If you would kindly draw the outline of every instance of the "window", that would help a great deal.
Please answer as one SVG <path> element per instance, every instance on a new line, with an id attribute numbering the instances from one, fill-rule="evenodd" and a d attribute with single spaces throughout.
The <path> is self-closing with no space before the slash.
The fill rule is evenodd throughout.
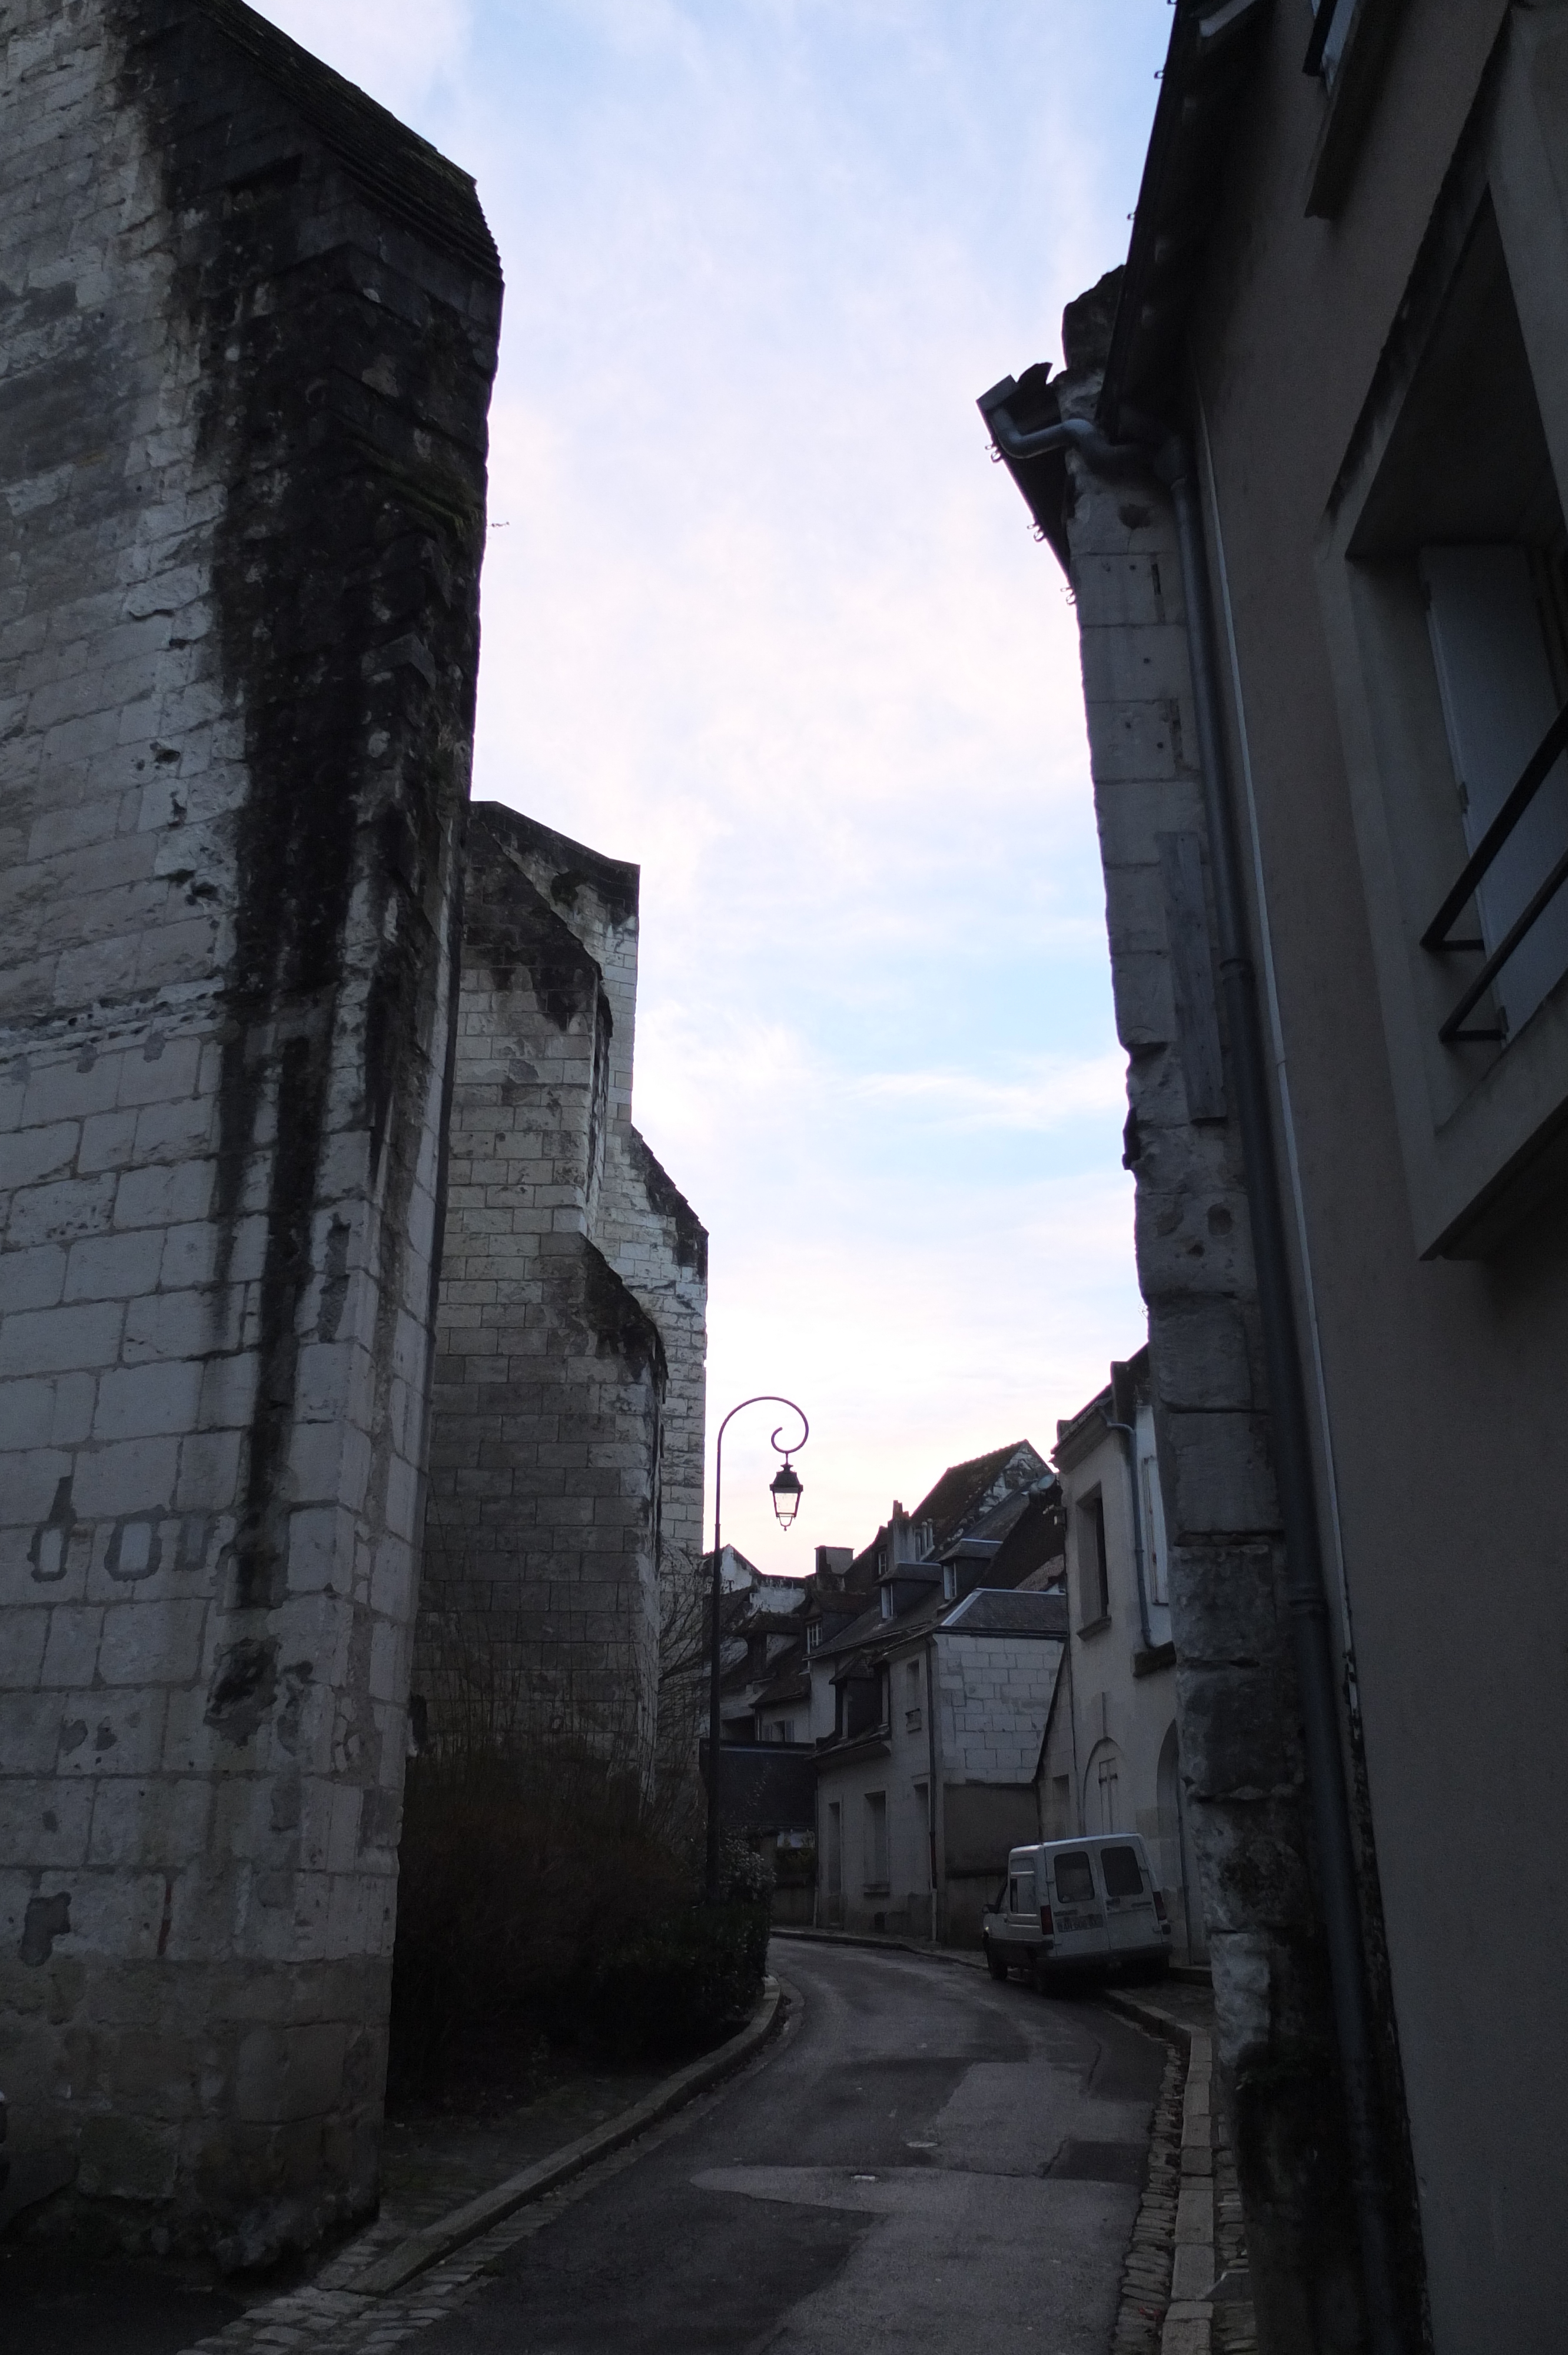
<path id="1" fill-rule="evenodd" d="M 894 1602 L 892 1586 L 885 1583 L 880 1590 L 880 1607 L 881 1616 L 885 1620 L 890 1620 L 894 1614 Z"/>
<path id="2" fill-rule="evenodd" d="M 921 1689 L 921 1671 L 919 1658 L 909 1660 L 906 1668 L 905 1721 L 906 1732 L 916 1732 L 922 1729 Z"/>
<path id="3" fill-rule="evenodd" d="M 1331 84 L 1344 50 L 1356 0 L 1313 0 L 1314 16 L 1318 21 L 1314 33 L 1311 53 L 1317 58 L 1319 72 Z"/>
<path id="4" fill-rule="evenodd" d="M 808 1624 L 806 1640 L 808 1653 L 815 1652 L 820 1646 L 822 1636 L 822 1627 L 820 1620 L 812 1620 Z"/>
<path id="5" fill-rule="evenodd" d="M 1157 1459 L 1152 1455 L 1144 1455 L 1140 1465 L 1143 1518 L 1148 1565 L 1150 1601 L 1157 1606 L 1166 1606 L 1170 1600 L 1165 1534 Z"/>
<path id="6" fill-rule="evenodd" d="M 1559 82 L 1536 71 L 1543 32 L 1521 13 L 1456 155 L 1343 458 L 1319 546 L 1319 581 L 1415 1246 L 1424 1257 L 1486 1258 L 1568 1175 L 1568 727 L 1554 740 L 1551 726 L 1568 703 L 1568 537 L 1554 454 L 1561 454 L 1568 370 L 1552 292 L 1568 272 L 1568 217 L 1543 156 L 1561 152 L 1568 129 Z"/>
<path id="7" fill-rule="evenodd" d="M 1568 893 L 1559 889 L 1521 934 L 1515 929 L 1568 848 L 1568 763 L 1558 748 L 1506 835 L 1499 820 L 1550 738 L 1555 743 L 1568 695 L 1564 644 L 1565 547 L 1559 511 L 1554 540 L 1542 550 L 1516 540 L 1489 545 L 1428 545 L 1418 551 L 1417 565 L 1469 861 L 1460 880 L 1476 874 L 1474 899 L 1485 963 L 1466 995 L 1484 986 L 1489 967 L 1497 1028 L 1476 1027 L 1474 1013 L 1452 1010 L 1442 1029 L 1450 1037 L 1503 1038 L 1520 1030 L 1568 966 Z M 1439 933 L 1436 919 L 1423 943 L 1448 958 L 1459 953 L 1463 900 Z"/>
<path id="8" fill-rule="evenodd" d="M 829 1804 L 827 1838 L 827 1876 L 829 1896 L 835 1899 L 842 1895 L 842 1802 L 833 1801 Z"/>
<path id="9" fill-rule="evenodd" d="M 885 1792 L 866 1793 L 864 1802 L 864 1878 L 866 1893 L 885 1891 L 888 1885 L 888 1844 L 886 1796 Z"/>
<path id="10" fill-rule="evenodd" d="M 1129 1846 L 1104 1847 L 1100 1851 L 1100 1863 L 1107 1896 L 1110 1898 L 1138 1897 L 1143 1893 L 1143 1878 L 1136 1850 Z"/>
<path id="11" fill-rule="evenodd" d="M 956 1564 L 949 1563 L 943 1566 L 942 1576 L 942 1589 L 944 1599 L 948 1601 L 957 1600 L 958 1582 L 958 1572 Z"/>
<path id="12" fill-rule="evenodd" d="M 1100 1625 L 1109 1617 L 1109 1588 L 1103 1500 L 1098 1491 L 1080 1504 L 1077 1514 L 1080 1620 L 1085 1627 Z"/>
<path id="13" fill-rule="evenodd" d="M 1009 1912 L 1014 1914 L 1033 1914 L 1036 1910 L 1036 1880 L 1033 1868 L 1010 1875 L 1009 1892 Z"/>
<path id="14" fill-rule="evenodd" d="M 1096 1892 L 1089 1856 L 1086 1851 L 1075 1851 L 1056 1856 L 1053 1869 L 1057 1901 L 1064 1905 L 1093 1902 Z"/>
<path id="15" fill-rule="evenodd" d="M 917 1781 L 913 1786 L 916 1815 L 917 1836 L 920 1845 L 920 1855 L 915 1878 L 916 1886 L 930 1887 L 931 1841 L 931 1819 L 928 1785 Z"/>

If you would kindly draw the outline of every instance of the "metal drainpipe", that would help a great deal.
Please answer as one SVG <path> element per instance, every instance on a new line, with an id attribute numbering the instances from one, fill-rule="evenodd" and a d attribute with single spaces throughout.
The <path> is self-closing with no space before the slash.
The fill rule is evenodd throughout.
<path id="1" fill-rule="evenodd" d="M 1111 442 L 1086 420 L 1070 419 L 1035 433 L 1021 434 L 1001 410 L 981 409 L 1003 453 L 1022 458 L 1071 446 L 1097 474 L 1151 474 L 1170 494 L 1177 527 L 1213 891 L 1222 990 L 1229 1031 L 1271 1406 L 1276 1470 L 1287 1559 L 1287 1592 L 1302 1712 L 1319 1888 L 1352 2164 L 1352 2180 L 1372 2341 L 1376 2355 L 1401 2355 L 1406 2340 L 1400 2320 L 1381 2137 L 1351 1813 L 1341 1744 L 1308 1421 L 1273 1131 L 1255 969 L 1248 942 L 1222 719 L 1205 537 L 1191 453 L 1182 436 L 1168 435 L 1158 447 Z"/>

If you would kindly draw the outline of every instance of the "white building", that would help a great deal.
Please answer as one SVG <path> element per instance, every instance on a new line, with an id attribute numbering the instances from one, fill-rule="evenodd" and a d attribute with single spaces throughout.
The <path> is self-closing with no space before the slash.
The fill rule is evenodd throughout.
<path id="1" fill-rule="evenodd" d="M 1111 1383 L 1074 1417 L 1059 1424 L 1056 1454 L 1065 1528 L 1069 1648 L 1066 1668 L 1057 1686 L 1038 1780 L 1040 1836 L 1050 1839 L 1096 1832 L 1135 1831 L 1142 1836 L 1171 1914 L 1178 1954 L 1193 1960 L 1205 1953 L 1201 1903 L 1186 1837 L 1177 1717 L 1175 1656 L 1171 1639 L 1167 1550 L 1145 1348 L 1129 1363 L 1113 1365 Z"/>
<path id="2" fill-rule="evenodd" d="M 959 1942 L 978 1940 L 980 1911 L 1004 1870 L 1009 1847 L 1038 1836 L 1036 1776 L 1065 1641 L 1066 1612 L 1060 1592 L 1039 1592 L 1039 1573 L 1060 1551 L 1057 1486 L 1028 1444 L 951 1469 L 913 1515 L 898 1507 L 854 1566 L 846 1593 L 865 1605 L 853 1619 L 819 1617 L 808 1656 L 818 1768 L 818 1913 L 821 1925 L 895 1931 Z"/>

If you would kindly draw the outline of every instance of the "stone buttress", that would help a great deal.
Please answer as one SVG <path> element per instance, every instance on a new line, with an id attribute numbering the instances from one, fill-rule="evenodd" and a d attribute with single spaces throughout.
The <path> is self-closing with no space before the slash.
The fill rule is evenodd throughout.
<path id="1" fill-rule="evenodd" d="M 1148 1310 L 1152 1393 L 1171 1553 L 1171 1609 L 1187 1821 L 1199 1866 L 1221 2048 L 1234 2105 L 1249 2243 L 1260 2302 L 1281 2347 L 1332 2345 L 1357 2308 L 1342 2125 L 1326 1958 L 1308 1862 L 1311 1836 L 1245 1173 L 1212 947 L 1207 831 L 1196 744 L 1179 547 L 1171 507 L 1154 484 L 1097 477 L 1075 455 L 1065 507 L 1119 1039 L 1128 1054 L 1127 1164 L 1136 1175 L 1136 1263 Z M 1120 272 L 1067 308 L 1063 331 L 1067 369 L 1054 386 L 1064 415 L 1093 416 Z M 1324 2303 L 1315 2315 L 1292 2306 L 1311 2281 Z"/>
<path id="2" fill-rule="evenodd" d="M 650 1777 L 657 1732 L 660 1625 L 670 1586 L 701 1557 L 706 1233 L 630 1122 L 637 969 L 638 874 L 497 804 L 471 809 L 466 869 L 464 936 L 423 1582 L 414 1683 L 436 1744 L 582 1747 Z"/>
<path id="3" fill-rule="evenodd" d="M 120 2235 L 258 2262 L 371 2206 L 376 2180 L 425 1426 L 454 927 L 453 846 L 469 770 L 484 504 L 485 420 L 502 296 L 495 253 L 466 176 L 234 0 L 16 0 L 5 12 L 0 111 L 0 773 L 5 958 L 0 976 L 0 2077 L 10 2101 L 14 2188 L 105 2208 Z"/>

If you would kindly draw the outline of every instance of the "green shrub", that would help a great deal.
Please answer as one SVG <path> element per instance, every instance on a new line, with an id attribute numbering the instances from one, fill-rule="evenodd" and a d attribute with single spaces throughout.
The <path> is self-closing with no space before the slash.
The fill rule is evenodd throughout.
<path id="1" fill-rule="evenodd" d="M 771 1870 L 740 1841 L 725 1842 L 720 1903 L 702 1902 L 700 1861 L 660 1835 L 636 1787 L 596 1760 L 555 1754 L 411 1761 L 405 1806 L 392 2005 L 390 2080 L 397 2094 L 430 2092 L 454 2043 L 483 2037 L 529 2044 L 543 2033 L 557 2043 L 582 2043 L 622 2061 L 698 2051 L 720 2040 L 752 2007 L 765 1969 Z"/>

